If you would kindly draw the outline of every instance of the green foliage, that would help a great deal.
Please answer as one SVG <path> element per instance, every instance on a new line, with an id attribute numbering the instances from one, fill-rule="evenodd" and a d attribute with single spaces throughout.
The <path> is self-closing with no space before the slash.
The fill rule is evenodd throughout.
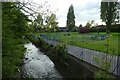
<path id="1" fill-rule="evenodd" d="M 95 80 L 114 80 L 116 79 L 105 72 L 106 71 L 98 70 L 100 71 L 96 72 L 94 76 Z"/>
<path id="2" fill-rule="evenodd" d="M 90 28 L 92 27 L 95 21 L 93 20 L 87 22 L 85 27 Z"/>
<path id="3" fill-rule="evenodd" d="M 51 58 L 51 60 L 53 60 L 53 62 L 55 62 L 55 63 L 59 63 L 60 65 L 63 65 L 63 66 L 66 65 L 67 61 L 68 58 L 67 58 L 67 49 L 66 46 L 64 44 L 58 44 L 59 45 L 53 46 L 45 42 L 43 38 L 40 37 L 38 37 L 39 40 L 38 41 L 34 39 L 34 37 L 29 38 L 32 43 L 35 44 L 38 48 L 40 48 L 41 51 L 42 51 L 45 53 Z M 32 39 L 33 38 L 33 39 Z"/>
<path id="4" fill-rule="evenodd" d="M 104 70 L 108 70 L 110 67 L 111 65 L 112 64 L 104 59 L 101 59 L 95 56 L 92 58 L 96 61 L 100 68 L 102 68 Z"/>
<path id="5" fill-rule="evenodd" d="M 56 32 L 58 29 L 58 24 L 57 26 L 58 22 L 56 22 L 57 19 L 55 14 L 51 14 L 50 16 L 47 16 L 45 22 L 46 22 L 46 26 L 44 27 L 46 27 L 46 31 L 49 32 Z"/>
<path id="6" fill-rule="evenodd" d="M 27 18 L 27 16 L 26 16 L 21 12 L 19 8 L 16 7 L 18 6 L 20 6 L 16 3 L 8 2 L 10 3 L 2 3 L 2 14 L 3 18 L 2 16 L 3 19 L 3 23 L 2 21 L 4 28 L 6 24 L 7 25 L 10 25 L 5 27 L 9 28 L 11 31 L 12 29 L 12 31 L 16 36 L 20 37 L 24 34 L 26 34 L 28 28 L 27 25 L 28 20 L 27 22 L 28 19 Z"/>
<path id="7" fill-rule="evenodd" d="M 55 46 L 54 49 L 54 54 L 53 52 L 54 56 L 52 56 L 56 59 L 54 60 L 60 63 L 60 64 L 68 62 L 67 61 L 67 53 L 66 46 L 63 44 L 59 44 Z"/>
<path id="8" fill-rule="evenodd" d="M 38 25 L 42 26 L 43 24 L 43 20 L 42 15 L 38 14 L 37 19 L 33 20 L 36 22 L 37 22 Z"/>
<path id="9" fill-rule="evenodd" d="M 37 19 L 35 19 L 33 23 L 31 23 L 33 24 L 29 26 L 33 27 L 33 31 L 36 32 L 54 32 L 58 31 L 58 22 L 56 21 L 57 19 L 55 14 L 52 14 L 47 16 L 43 19 L 42 15 L 38 14 Z M 46 24 L 45 26 L 43 23 L 44 21 Z"/>
<path id="10" fill-rule="evenodd" d="M 98 64 L 100 68 L 100 70 L 99 70 L 95 73 L 94 78 L 97 80 L 101 79 L 102 80 L 107 80 L 108 79 L 113 80 L 114 77 L 109 75 L 107 72 L 110 68 L 111 66 L 111 62 L 108 62 L 107 59 L 107 54 L 103 60 L 103 58 L 101 59 L 95 56 L 93 58 Z M 105 43 L 106 41 L 105 45 L 106 43 L 106 53 L 108 53 L 109 43 L 110 45 L 110 39 L 112 36 L 113 35 L 108 35 L 110 36 L 106 39 Z M 106 71 L 103 71 L 104 69 Z M 103 70 L 101 70 L 102 68 Z"/>
<path id="11" fill-rule="evenodd" d="M 112 24 L 115 23 L 115 19 L 117 18 L 117 11 L 116 13 L 117 9 L 117 2 L 101 2 L 101 16 L 100 14 L 102 21 L 106 23 L 107 30 L 109 31 L 112 29 L 110 29 Z"/>
<path id="12" fill-rule="evenodd" d="M 97 31 L 101 32 L 105 32 L 106 30 L 106 29 L 105 25 L 100 25 L 99 28 L 95 27 L 90 28 L 90 32 L 97 32 Z M 119 28 L 120 24 L 114 24 L 116 25 L 111 25 L 111 31 L 109 32 L 120 32 L 120 26 Z"/>
<path id="13" fill-rule="evenodd" d="M 21 68 L 23 61 L 25 49 L 23 45 L 24 41 L 23 43 L 24 38 L 23 40 L 22 36 L 26 35 L 28 30 L 27 23 L 28 21 L 27 16 L 24 15 L 18 7 L 19 5 L 17 3 L 11 2 L 3 2 L 2 5 L 2 25 L 3 23 L 2 28 L 2 65 L 3 63 L 2 70 L 2 76 L 3 78 L 7 78 L 11 77 L 12 78 L 18 71 L 18 69 L 21 70 Z"/>
<path id="14" fill-rule="evenodd" d="M 101 59 L 95 56 L 92 58 L 96 61 L 99 66 L 100 70 L 99 70 L 96 72 L 95 72 L 94 76 L 95 80 L 106 80 L 111 79 L 109 80 L 114 80 L 114 77 L 108 74 L 107 71 L 107 69 L 108 71 L 111 65 L 112 64 L 104 59 Z"/>
<path id="15" fill-rule="evenodd" d="M 69 8 L 67 16 L 67 27 L 69 31 L 74 31 L 75 29 L 75 18 L 73 5 L 72 4 Z"/>
<path id="16" fill-rule="evenodd" d="M 14 35 L 12 34 L 6 35 L 8 34 L 3 34 L 3 38 L 2 41 L 3 39 L 2 43 L 3 47 L 2 45 L 2 62 L 3 66 L 2 70 L 3 74 L 2 72 L 3 78 L 6 77 L 14 77 L 11 75 L 16 75 L 14 74 L 19 71 L 16 71 L 21 68 L 22 62 L 23 56 L 24 58 L 24 53 L 25 51 L 24 46 L 21 45 L 17 39 L 14 39 Z M 5 32 L 4 33 L 8 32 L 9 34 L 10 31 L 3 29 Z"/>
<path id="17" fill-rule="evenodd" d="M 34 28 L 35 33 L 37 31 L 41 31 L 41 30 L 43 27 L 43 18 L 41 14 L 38 14 L 37 18 L 34 20 L 32 28 L 33 26 Z"/>

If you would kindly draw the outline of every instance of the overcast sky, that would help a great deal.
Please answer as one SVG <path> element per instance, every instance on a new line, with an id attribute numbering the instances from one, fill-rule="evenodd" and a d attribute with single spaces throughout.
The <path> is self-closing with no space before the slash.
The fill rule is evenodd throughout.
<path id="1" fill-rule="evenodd" d="M 47 1 L 50 5 L 51 6 L 50 9 L 51 10 L 56 14 L 57 18 L 57 21 L 60 23 L 58 24 L 61 28 L 62 27 L 66 26 L 66 22 L 68 10 L 70 5 L 73 4 L 74 8 L 74 12 L 76 19 L 75 17 L 75 22 L 76 26 L 79 26 L 79 24 L 82 24 L 84 27 L 88 21 L 91 20 L 95 20 L 95 23 L 101 24 L 105 24 L 101 22 L 100 17 L 100 6 L 101 0 L 31 0 L 34 2 L 39 4 L 44 1 Z"/>
<path id="2" fill-rule="evenodd" d="M 74 8 L 74 13 L 76 18 L 75 19 L 76 25 L 79 26 L 79 24 L 85 25 L 89 20 L 95 20 L 95 22 L 101 24 L 100 17 L 100 4 L 101 0 L 48 0 L 48 1 L 54 10 L 55 9 L 57 8 L 56 15 L 58 19 L 59 25 L 61 27 L 62 27 L 66 26 L 66 22 L 68 10 L 70 5 L 73 4 Z"/>

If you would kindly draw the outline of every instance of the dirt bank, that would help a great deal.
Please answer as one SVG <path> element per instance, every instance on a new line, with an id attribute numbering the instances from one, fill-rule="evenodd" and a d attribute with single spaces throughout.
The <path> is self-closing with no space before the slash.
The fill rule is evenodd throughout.
<path id="1" fill-rule="evenodd" d="M 63 77 L 65 80 L 71 80 L 69 79 L 80 80 L 94 80 L 93 77 L 95 69 L 96 68 L 91 68 L 94 67 L 89 65 L 91 64 L 88 64 L 78 59 L 77 59 L 74 57 L 70 55 L 69 54 L 68 62 L 68 66 L 66 67 L 62 67 L 58 64 L 56 64 L 56 68 Z"/>

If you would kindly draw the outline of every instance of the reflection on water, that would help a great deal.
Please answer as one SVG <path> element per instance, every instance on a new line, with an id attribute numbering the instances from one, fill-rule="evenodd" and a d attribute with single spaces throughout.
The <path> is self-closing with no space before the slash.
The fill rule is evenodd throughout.
<path id="1" fill-rule="evenodd" d="M 41 52 L 40 52 L 38 48 L 35 47 L 32 43 L 29 43 L 24 45 L 27 49 L 26 54 L 25 52 L 25 56 L 24 63 L 25 63 L 23 67 L 23 76 L 24 78 L 28 77 L 33 78 L 61 78 L 61 76 L 54 67 L 54 63 L 48 58 L 50 57 L 48 57 Z"/>

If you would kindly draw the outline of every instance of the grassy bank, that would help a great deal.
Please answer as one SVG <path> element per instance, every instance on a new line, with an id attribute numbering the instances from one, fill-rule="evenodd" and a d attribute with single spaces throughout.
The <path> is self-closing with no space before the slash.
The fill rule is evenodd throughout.
<path id="1" fill-rule="evenodd" d="M 100 36 L 106 34 L 104 33 L 99 33 L 101 34 L 93 33 L 80 34 L 77 32 L 69 32 L 70 36 L 64 36 L 65 33 L 63 32 L 58 32 L 56 33 L 44 33 L 42 34 L 47 34 L 47 36 L 49 39 L 53 39 L 53 38 L 59 41 L 60 42 L 67 43 L 65 44 L 70 44 L 76 46 L 82 47 L 95 50 L 103 52 L 106 52 L 107 48 L 106 47 L 106 38 L 105 40 L 101 40 L 99 39 L 95 40 L 91 39 L 91 36 L 95 35 Z M 108 53 L 115 55 L 120 55 L 119 53 L 120 53 L 118 50 L 118 34 L 120 33 L 111 33 L 110 39 L 109 40 Z M 40 33 L 37 33 L 38 36 Z"/>

